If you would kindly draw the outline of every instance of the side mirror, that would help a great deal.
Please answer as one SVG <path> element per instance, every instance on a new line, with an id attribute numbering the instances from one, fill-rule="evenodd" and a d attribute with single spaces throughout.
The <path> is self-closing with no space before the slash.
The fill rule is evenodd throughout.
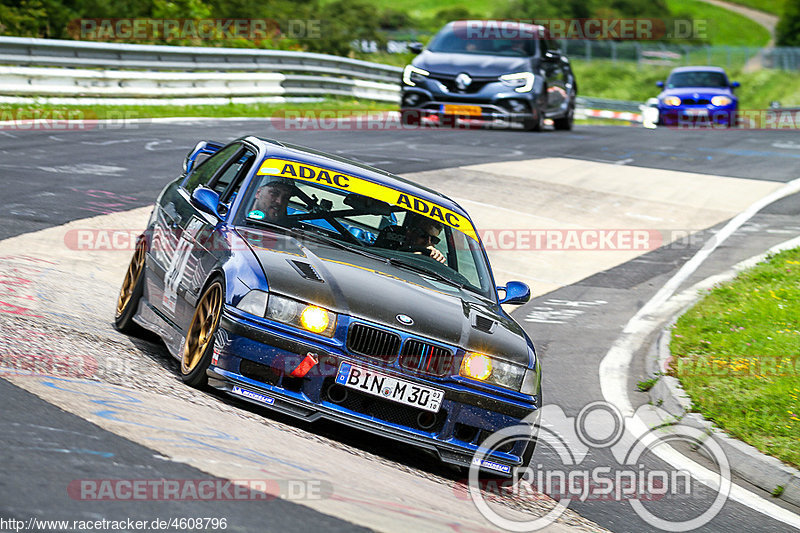
<path id="1" fill-rule="evenodd" d="M 422 43 L 418 42 L 410 42 L 407 46 L 409 51 L 415 54 L 420 54 L 422 51 L 423 47 Z"/>
<path id="2" fill-rule="evenodd" d="M 664 82 L 662 81 L 657 81 L 656 84 L 656 86 L 660 88 L 664 88 Z"/>
<path id="3" fill-rule="evenodd" d="M 219 212 L 218 207 L 220 200 L 219 194 L 217 192 L 202 186 L 198 186 L 193 192 L 191 196 L 192 202 L 199 210 L 212 215 L 218 218 L 222 218 Z"/>
<path id="4" fill-rule="evenodd" d="M 730 83 L 730 86 L 732 89 L 740 87 L 740 83 L 738 81 L 734 81 Z"/>
<path id="5" fill-rule="evenodd" d="M 205 149 L 207 145 L 207 141 L 201 141 L 196 144 L 194 148 L 188 152 L 185 159 L 183 163 L 183 169 L 184 173 L 189 172 L 193 166 L 195 160 L 200 153 Z"/>
<path id="6" fill-rule="evenodd" d="M 513 304 L 517 305 L 527 303 L 530 299 L 530 289 L 527 284 L 517 281 L 509 281 L 506 286 L 498 286 L 497 289 L 505 291 L 505 295 L 498 303 Z"/>

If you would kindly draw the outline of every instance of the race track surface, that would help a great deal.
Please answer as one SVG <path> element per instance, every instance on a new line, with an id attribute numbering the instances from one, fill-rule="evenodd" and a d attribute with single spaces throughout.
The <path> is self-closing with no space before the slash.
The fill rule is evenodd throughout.
<path id="1" fill-rule="evenodd" d="M 0 227 L 0 315 L 3 412 L 0 456 L 9 467 L 0 484 L 0 518 L 85 519 L 227 518 L 226 529 L 239 531 L 332 530 L 497 530 L 476 511 L 459 482 L 461 477 L 420 452 L 330 424 L 305 425 L 214 394 L 189 389 L 180 382 L 176 366 L 160 344 L 121 335 L 110 326 L 116 292 L 131 252 L 123 245 L 116 250 L 79 248 L 69 236 L 86 229 L 134 231 L 143 227 L 155 196 L 167 181 L 178 175 L 183 155 L 200 139 L 227 141 L 248 133 L 301 144 L 363 161 L 434 187 L 458 200 L 497 244 L 489 252 L 498 282 L 519 278 L 532 284 L 536 298 L 513 313 L 535 341 L 543 360 L 545 404 L 571 418 L 601 396 L 598 366 L 626 322 L 721 225 L 756 200 L 796 177 L 800 145 L 784 132 L 642 130 L 637 128 L 586 126 L 571 132 L 532 133 L 482 130 L 336 131 L 277 131 L 268 122 L 248 120 L 183 120 L 85 131 L 0 131 L 0 183 L 4 196 Z M 74 490 L 83 481 L 134 479 L 269 481 L 269 498 L 240 501 L 97 501 Z M 683 288 L 800 233 L 798 197 L 791 196 L 761 211 L 718 249 Z M 573 502 L 554 530 L 659 531 L 639 516 L 624 497 L 614 501 L 592 498 Z M 649 237 L 641 247 L 608 246 L 598 250 L 575 250 L 564 244 L 534 247 L 517 236 L 533 229 L 564 236 L 570 231 L 643 231 Z M 790 524 L 729 500 L 703 531 L 788 531 Z M 647 501 L 646 507 L 669 521 L 700 516 L 714 494 L 701 486 L 692 485 L 692 494 Z M 519 497 L 501 506 L 517 519 L 553 506 L 546 499 Z M 647 403 L 646 395 L 633 392 L 637 381 L 648 377 L 642 357 L 636 357 L 630 369 L 629 396 L 636 407 Z M 608 448 L 588 451 L 580 467 L 615 466 Z M 12 359 L 34 361 L 55 376 L 21 375 L 13 371 Z M 535 459 L 546 469 L 559 469 L 559 451 L 541 445 Z M 657 456 L 645 458 L 648 468 L 670 470 Z"/>

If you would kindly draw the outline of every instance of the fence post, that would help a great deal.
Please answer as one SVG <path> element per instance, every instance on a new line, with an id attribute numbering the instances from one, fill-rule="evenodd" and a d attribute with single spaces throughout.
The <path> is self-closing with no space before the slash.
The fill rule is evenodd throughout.
<path id="1" fill-rule="evenodd" d="M 592 57 L 591 42 L 590 40 L 585 40 L 585 54 L 587 62 L 591 62 Z"/>
<path id="2" fill-rule="evenodd" d="M 615 65 L 617 62 L 617 50 L 616 43 L 612 40 L 611 42 L 610 40 L 612 59 L 612 61 Z"/>

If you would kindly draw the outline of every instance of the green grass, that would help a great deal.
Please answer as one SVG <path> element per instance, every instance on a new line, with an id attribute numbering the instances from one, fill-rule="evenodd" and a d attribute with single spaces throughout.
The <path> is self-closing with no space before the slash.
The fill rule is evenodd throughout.
<path id="1" fill-rule="evenodd" d="M 707 21 L 707 38 L 703 39 L 703 43 L 715 46 L 753 46 L 758 47 L 765 46 L 769 40 L 769 32 L 761 25 L 735 12 L 697 0 L 667 0 L 667 6 L 675 17 L 679 18 L 683 15 L 687 15 L 696 21 Z"/>
<path id="2" fill-rule="evenodd" d="M 573 65 L 580 95 L 643 102 L 648 98 L 655 97 L 661 90 L 654 85 L 656 81 L 665 80 L 672 67 L 649 65 L 638 66 L 633 62 L 590 61 L 574 60 Z M 771 101 L 780 101 L 785 107 L 800 106 L 800 73 L 766 69 L 754 72 L 744 73 L 737 69 L 727 71 L 732 80 L 740 81 L 741 87 L 735 90 L 740 101 L 739 109 L 766 109 Z"/>
<path id="3" fill-rule="evenodd" d="M 754 9 L 780 16 L 782 13 L 784 5 L 784 0 L 727 0 L 727 1 Z"/>
<path id="4" fill-rule="evenodd" d="M 186 106 L 162 105 L 144 106 L 82 106 L 78 107 L 46 104 L 22 105 L 0 104 L 0 120 L 8 120 L 13 118 L 11 113 L 16 113 L 21 117 L 27 117 L 32 112 L 65 112 L 69 110 L 81 112 L 64 117 L 74 119 L 130 119 L 172 117 L 282 117 L 287 110 L 302 112 L 328 111 L 338 113 L 356 115 L 376 111 L 395 110 L 398 106 L 388 103 L 362 100 L 329 98 L 320 102 L 310 103 L 198 105 Z M 53 115 L 55 119 L 59 115 Z"/>
<path id="5" fill-rule="evenodd" d="M 673 358 L 672 373 L 680 379 L 691 399 L 694 408 L 734 436 L 787 463 L 800 467 L 800 378 L 800 308 L 796 305 L 800 296 L 800 249 L 794 249 L 776 255 L 741 275 L 733 282 L 717 287 L 678 320 L 673 332 L 670 346 Z"/>

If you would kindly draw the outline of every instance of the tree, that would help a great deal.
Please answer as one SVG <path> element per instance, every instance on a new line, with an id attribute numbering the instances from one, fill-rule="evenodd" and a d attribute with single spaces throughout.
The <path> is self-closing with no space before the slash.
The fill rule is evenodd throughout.
<path id="1" fill-rule="evenodd" d="M 784 9 L 776 28 L 776 40 L 778 46 L 800 47 L 800 0 L 785 0 Z"/>

